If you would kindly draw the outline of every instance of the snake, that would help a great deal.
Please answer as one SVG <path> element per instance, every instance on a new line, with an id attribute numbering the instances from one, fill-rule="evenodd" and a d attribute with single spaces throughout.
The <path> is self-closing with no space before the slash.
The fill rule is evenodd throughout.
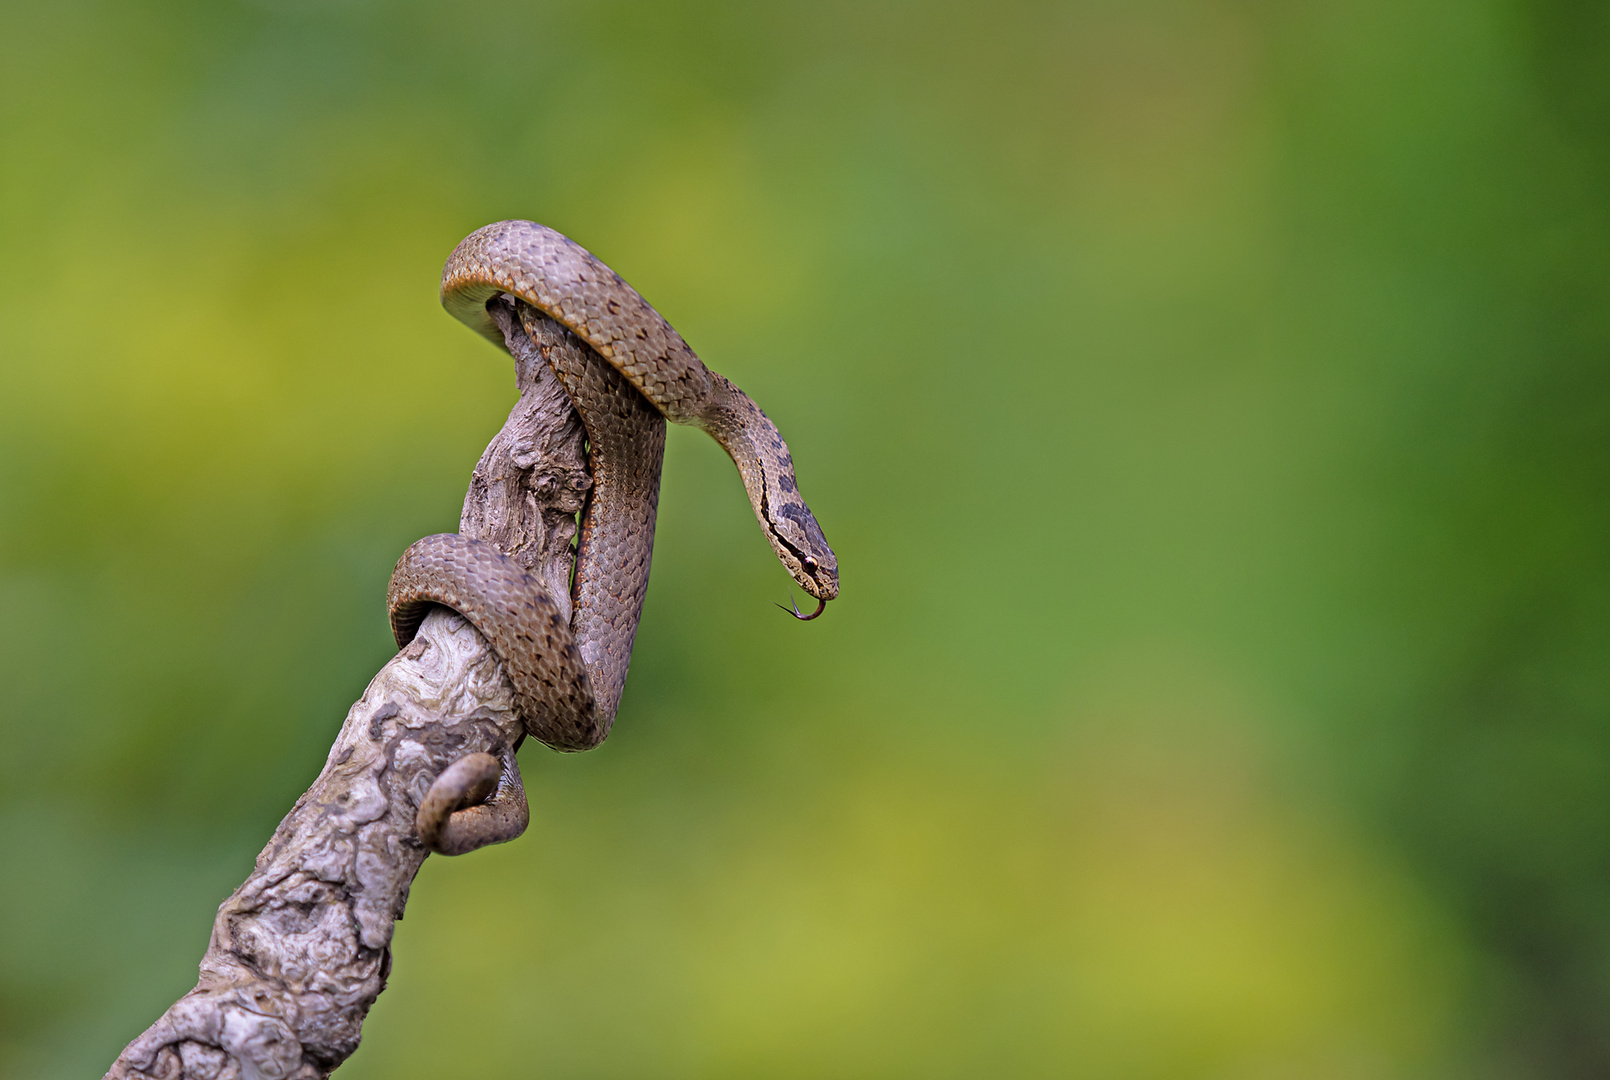
<path id="1" fill-rule="evenodd" d="M 386 601 L 398 648 L 407 647 L 432 604 L 460 613 L 483 635 L 503 663 L 515 692 L 515 707 L 526 733 L 558 751 L 595 748 L 609 734 L 623 690 L 649 574 L 666 422 L 692 426 L 712 436 L 735 463 L 757 520 L 780 563 L 819 606 L 806 619 L 818 617 L 839 591 L 837 559 L 798 487 L 792 455 L 775 424 L 745 392 L 703 363 L 675 329 L 629 284 L 581 245 L 551 228 L 530 221 L 510 220 L 487 225 L 464 239 L 449 256 L 441 279 L 441 302 L 449 314 L 508 352 L 508 342 L 491 309 L 512 300 L 528 333 L 537 319 L 550 318 L 575 336 L 574 346 L 545 349 L 543 355 L 574 406 L 586 433 L 593 484 L 579 518 L 569 620 L 549 592 L 515 560 L 491 544 L 457 534 L 428 535 L 406 549 L 393 571 Z M 480 811 L 500 769 L 506 777 L 512 763 L 481 754 L 477 768 L 461 767 L 450 782 L 460 814 Z M 468 850 L 478 835 L 432 848 Z M 435 832 L 446 804 L 438 797 L 430 821 Z"/>

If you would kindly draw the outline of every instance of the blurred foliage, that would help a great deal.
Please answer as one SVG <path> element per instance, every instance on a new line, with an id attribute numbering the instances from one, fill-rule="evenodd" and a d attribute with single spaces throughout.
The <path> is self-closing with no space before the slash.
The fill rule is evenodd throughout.
<path id="1" fill-rule="evenodd" d="M 844 598 L 807 628 L 771 609 L 787 587 L 718 448 L 695 432 L 672 431 L 653 586 L 620 721 L 607 747 L 575 759 L 526 748 L 534 827 L 515 845 L 426 865 L 396 940 L 396 969 L 343 1076 L 1596 1077 L 1610 1072 L 1610 70 L 1610 14 L 1571 0 L 1049 3 L 405 3 L 386 0 L 32 4 L 0 3 L 0 824 L 0 1075 L 91 1076 L 192 983 L 214 909 L 320 765 L 345 709 L 390 653 L 381 600 L 393 558 L 419 534 L 453 528 L 469 469 L 512 400 L 509 363 L 438 310 L 436 274 L 456 240 L 489 220 L 529 216 L 567 232 L 612 264 L 781 424 L 843 569 Z"/>

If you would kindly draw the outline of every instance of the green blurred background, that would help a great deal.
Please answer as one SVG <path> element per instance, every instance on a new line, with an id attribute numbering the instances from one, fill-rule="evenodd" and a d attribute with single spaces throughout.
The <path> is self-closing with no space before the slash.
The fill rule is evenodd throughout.
<path id="1" fill-rule="evenodd" d="M 193 982 L 213 912 L 321 764 L 347 707 L 391 653 L 382 596 L 394 557 L 418 535 L 454 528 L 470 468 L 512 403 L 512 364 L 438 309 L 439 266 L 459 238 L 490 220 L 528 216 L 565 231 L 609 262 L 779 422 L 842 567 L 843 598 L 807 627 L 774 610 L 789 591 L 724 456 L 698 432 L 672 429 L 653 584 L 619 723 L 604 749 L 574 758 L 526 747 L 534 826 L 517 844 L 425 865 L 350 1076 L 1195 1078 L 1604 1077 L 1610 1062 L 1610 8 L 1571 0 L 1050 3 L 151 3 L 0 4 L 0 963 L 0 1075 L 92 1076 Z"/>

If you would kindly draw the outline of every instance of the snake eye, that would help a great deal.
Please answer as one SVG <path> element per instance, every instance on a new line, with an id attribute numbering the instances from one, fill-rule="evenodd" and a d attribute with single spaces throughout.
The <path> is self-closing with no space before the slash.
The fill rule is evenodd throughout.
<path id="1" fill-rule="evenodd" d="M 802 556 L 802 565 L 809 571 L 814 572 L 817 568 L 817 563 L 815 559 L 808 555 Z"/>

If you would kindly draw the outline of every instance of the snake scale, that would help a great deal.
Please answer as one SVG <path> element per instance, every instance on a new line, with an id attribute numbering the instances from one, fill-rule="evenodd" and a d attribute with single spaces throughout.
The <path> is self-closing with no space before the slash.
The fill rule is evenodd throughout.
<path id="1" fill-rule="evenodd" d="M 458 244 L 444 267 L 440 297 L 448 312 L 502 348 L 508 347 L 488 305 L 512 297 L 529 332 L 533 319 L 551 317 L 585 344 L 550 349 L 543 354 L 575 407 L 586 431 L 593 485 L 580 519 L 569 622 L 547 591 L 520 564 L 490 544 L 452 533 L 424 537 L 402 554 L 387 590 L 391 625 L 399 647 L 409 644 L 432 603 L 457 610 L 480 631 L 504 663 L 526 733 L 558 750 L 584 750 L 599 744 L 609 732 L 621 696 L 648 579 L 666 421 L 698 427 L 715 438 L 737 465 L 754 512 L 778 558 L 818 606 L 813 618 L 838 592 L 837 561 L 797 487 L 791 454 L 775 425 L 745 393 L 703 364 L 667 321 L 620 277 L 578 244 L 552 229 L 527 221 L 503 221 L 480 229 Z M 470 755 L 444 772 L 420 808 L 420 834 L 434 850 L 453 854 L 517 835 L 525 823 L 525 803 L 511 752 L 502 761 L 488 754 Z"/>

